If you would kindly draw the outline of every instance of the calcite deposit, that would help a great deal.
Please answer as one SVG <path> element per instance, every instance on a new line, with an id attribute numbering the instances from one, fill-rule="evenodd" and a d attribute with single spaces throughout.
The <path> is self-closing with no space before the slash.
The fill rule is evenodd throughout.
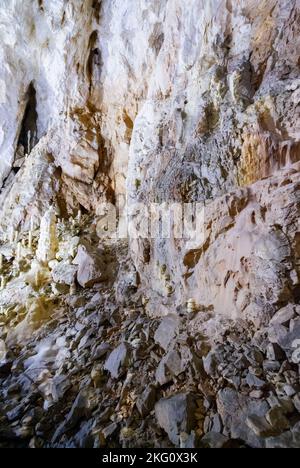
<path id="1" fill-rule="evenodd" d="M 300 448 L 300 58 L 300 0 L 1 0 L 0 13 L 0 447 L 153 448 Z"/>

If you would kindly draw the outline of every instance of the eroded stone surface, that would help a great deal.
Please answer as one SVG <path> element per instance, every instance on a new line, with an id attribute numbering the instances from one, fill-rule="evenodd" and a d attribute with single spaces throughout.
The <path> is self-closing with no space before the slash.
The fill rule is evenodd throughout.
<path id="1" fill-rule="evenodd" d="M 299 138 L 299 3 L 291 1 L 158 0 L 46 1 L 3 0 L 0 6 L 0 370 L 0 446 L 49 447 L 232 447 L 299 447 L 299 390 L 300 335 Z M 203 237 L 192 240 L 171 238 L 116 239 L 107 236 L 108 222 L 102 202 L 116 204 L 121 194 L 132 209 L 137 201 L 143 203 L 142 219 L 146 219 L 149 204 L 199 202 L 204 208 Z"/>

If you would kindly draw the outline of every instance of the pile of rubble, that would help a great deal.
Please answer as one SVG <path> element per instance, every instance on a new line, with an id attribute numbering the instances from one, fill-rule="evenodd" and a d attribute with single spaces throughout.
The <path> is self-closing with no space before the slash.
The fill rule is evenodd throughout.
<path id="1" fill-rule="evenodd" d="M 93 227 L 90 219 L 54 222 L 49 213 L 39 238 L 46 229 L 50 243 L 41 242 L 35 233 L 32 238 L 31 261 L 24 253 L 15 276 L 7 277 L 16 261 L 13 255 L 5 257 L 6 245 L 2 244 L 3 258 L 2 272 L 6 277 L 6 284 L 0 294 L 2 307 L 0 337 L 0 446 L 5 447 L 208 447 L 295 447 L 300 445 L 300 402 L 299 365 L 300 307 L 292 304 L 279 310 L 265 329 L 257 331 L 252 324 L 242 321 L 231 321 L 214 315 L 214 311 L 197 308 L 191 300 L 160 318 L 151 317 L 146 313 L 145 298 L 139 290 L 138 275 L 132 269 L 118 283 L 118 269 L 128 263 L 126 242 L 108 243 L 99 252 L 93 243 Z M 51 233 L 53 221 L 57 230 L 57 238 Z M 56 241 L 55 254 L 48 258 Z M 33 267 L 35 280 L 29 282 Z M 41 259 L 35 264 L 37 255 Z"/>

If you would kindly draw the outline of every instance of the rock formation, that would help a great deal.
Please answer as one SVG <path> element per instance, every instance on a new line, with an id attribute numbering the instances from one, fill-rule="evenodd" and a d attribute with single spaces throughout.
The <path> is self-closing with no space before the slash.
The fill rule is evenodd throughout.
<path id="1" fill-rule="evenodd" d="M 0 11 L 0 447 L 202 447 L 295 447 L 300 448 L 300 93 L 300 0 L 2 0 Z"/>

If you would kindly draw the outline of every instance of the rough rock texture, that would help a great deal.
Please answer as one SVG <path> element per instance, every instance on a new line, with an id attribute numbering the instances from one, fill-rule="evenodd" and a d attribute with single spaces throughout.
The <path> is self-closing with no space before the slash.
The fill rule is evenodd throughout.
<path id="1" fill-rule="evenodd" d="M 299 446 L 300 280 L 300 62 L 300 2 L 290 0 L 2 0 L 0 7 L 0 440 L 2 446 L 117 447 L 151 446 L 280 447 Z M 126 201 L 133 212 L 137 203 L 144 203 L 140 223 L 147 218 L 149 205 L 168 202 L 190 204 L 196 202 L 205 210 L 195 239 L 146 235 L 137 239 L 130 230 L 128 239 L 102 238 L 114 216 L 104 216 L 109 203 L 119 208 Z M 196 417 L 187 422 L 186 410 L 192 394 Z M 117 212 L 119 227 L 125 221 Z M 172 409 L 178 397 L 181 405 Z"/>

